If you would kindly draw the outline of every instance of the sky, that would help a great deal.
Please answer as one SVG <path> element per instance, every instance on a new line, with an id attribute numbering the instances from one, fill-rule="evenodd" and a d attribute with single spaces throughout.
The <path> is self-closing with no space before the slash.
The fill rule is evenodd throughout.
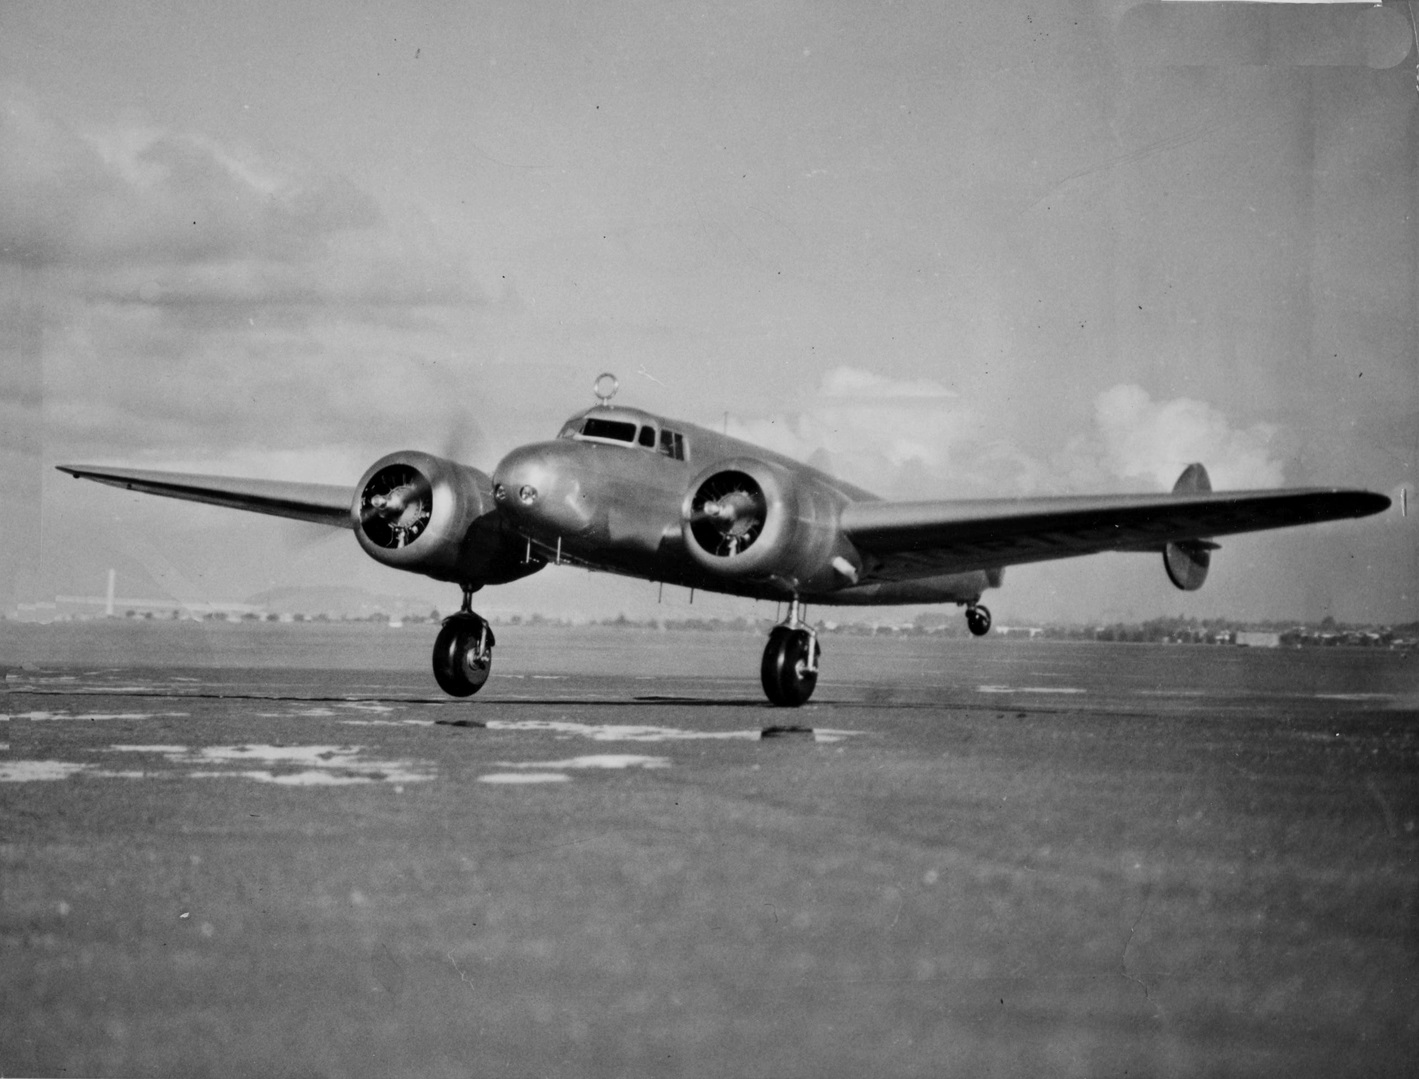
<path id="1" fill-rule="evenodd" d="M 344 534 L 73 482 L 52 466 L 75 461 L 350 484 L 382 453 L 422 447 L 489 470 L 509 448 L 553 435 L 603 370 L 620 376 L 620 402 L 732 431 L 894 498 L 951 498 L 1164 490 L 1190 460 L 1204 461 L 1217 488 L 1331 485 L 1413 491 L 1419 424 L 1419 102 L 1406 9 L 1088 2 L 653 4 L 245 2 L 58 4 L 8 0 L 0 9 L 0 493 L 11 510 L 0 606 L 102 592 L 113 567 L 123 595 L 224 603 L 281 585 L 348 584 L 452 606 L 452 589 L 377 566 Z M 1225 540 L 1202 592 L 1177 593 L 1154 556 L 1110 555 L 1013 569 L 989 600 L 998 621 L 1210 617 L 1397 622 L 1419 618 L 1419 553 L 1413 516 L 1377 518 Z M 750 613 L 749 601 L 664 595 L 648 583 L 552 570 L 479 597 L 483 610 L 595 617 Z"/>

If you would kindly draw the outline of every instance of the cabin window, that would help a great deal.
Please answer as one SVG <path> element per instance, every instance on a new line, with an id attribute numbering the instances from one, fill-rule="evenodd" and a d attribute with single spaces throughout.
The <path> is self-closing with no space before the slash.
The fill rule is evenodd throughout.
<path id="1" fill-rule="evenodd" d="M 676 460 L 685 460 L 684 439 L 680 433 L 662 429 L 660 436 L 660 452 Z"/>
<path id="2" fill-rule="evenodd" d="M 635 423 L 591 417 L 586 419 L 581 432 L 584 437 L 605 439 L 629 443 L 633 443 L 636 438 L 637 427 Z"/>
<path id="3" fill-rule="evenodd" d="M 654 448 L 656 444 L 656 436 L 654 428 L 648 425 L 640 427 L 639 440 L 639 444 L 644 447 Z"/>

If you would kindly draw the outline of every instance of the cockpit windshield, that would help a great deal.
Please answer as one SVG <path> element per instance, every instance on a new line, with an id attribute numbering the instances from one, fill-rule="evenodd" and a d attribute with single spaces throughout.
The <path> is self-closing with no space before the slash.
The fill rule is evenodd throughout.
<path id="1" fill-rule="evenodd" d="M 641 423 L 626 419 L 616 419 L 603 416 L 588 416 L 568 422 L 561 430 L 558 438 L 575 439 L 636 445 L 676 460 L 686 460 L 685 438 L 681 433 L 659 428 L 650 423 Z"/>
<path id="2" fill-rule="evenodd" d="M 593 417 L 587 417 L 580 432 L 583 437 L 605 439 L 629 443 L 635 442 L 637 427 L 636 423 Z"/>

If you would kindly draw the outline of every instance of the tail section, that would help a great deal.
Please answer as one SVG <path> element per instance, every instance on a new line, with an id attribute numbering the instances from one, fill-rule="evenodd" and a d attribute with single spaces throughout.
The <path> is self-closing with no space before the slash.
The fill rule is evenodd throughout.
<path id="1" fill-rule="evenodd" d="M 1173 494 L 1186 494 L 1211 492 L 1212 488 L 1207 470 L 1201 463 L 1195 462 L 1186 467 L 1177 480 L 1172 490 Z"/>
<path id="2" fill-rule="evenodd" d="M 1210 554 L 1219 547 L 1209 539 L 1200 538 L 1165 544 L 1163 551 L 1163 561 L 1168 578 L 1178 589 L 1195 592 L 1205 582 L 1210 566 Z M 1194 462 L 1186 467 L 1173 487 L 1173 493 L 1180 495 L 1207 493 L 1212 491 L 1209 474 L 1201 463 Z"/>

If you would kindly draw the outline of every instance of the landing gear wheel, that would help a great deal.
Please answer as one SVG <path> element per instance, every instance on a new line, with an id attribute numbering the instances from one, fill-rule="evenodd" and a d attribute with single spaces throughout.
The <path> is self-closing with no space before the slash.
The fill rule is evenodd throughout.
<path id="1" fill-rule="evenodd" d="M 761 668 L 761 679 L 764 690 L 771 703 L 784 707 L 798 707 L 807 701 L 814 691 L 817 677 L 817 661 L 821 651 L 814 636 L 807 631 L 780 625 L 772 630 L 764 652 Z"/>
<path id="2" fill-rule="evenodd" d="M 466 697 L 478 691 L 488 679 L 491 668 L 492 649 L 495 643 L 491 627 L 478 615 L 468 612 L 454 615 L 446 619 L 434 645 L 433 656 L 433 673 L 440 687 L 451 696 Z"/>
<path id="3" fill-rule="evenodd" d="M 982 605 L 972 605 L 967 608 L 965 614 L 968 628 L 971 634 L 978 637 L 986 635 L 989 631 L 991 626 L 991 615 L 989 609 Z"/>

